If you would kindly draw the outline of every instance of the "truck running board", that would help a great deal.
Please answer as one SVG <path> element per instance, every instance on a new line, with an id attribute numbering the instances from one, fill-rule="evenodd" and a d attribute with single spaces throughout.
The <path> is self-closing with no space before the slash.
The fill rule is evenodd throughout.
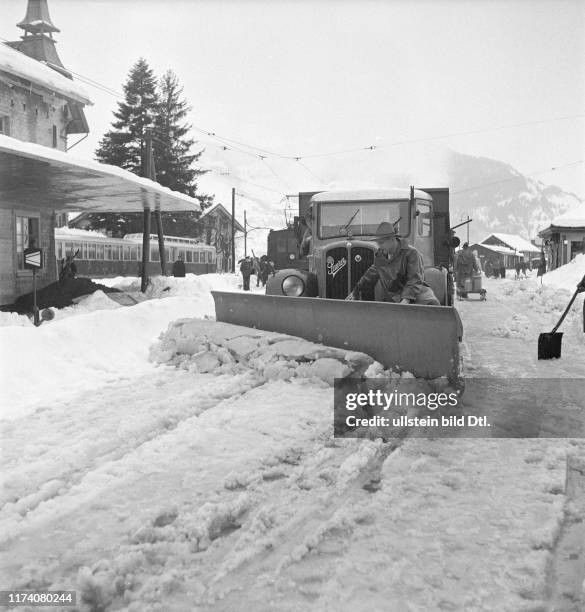
<path id="1" fill-rule="evenodd" d="M 458 381 L 460 364 L 459 351 L 459 340 L 462 333 L 461 321 L 457 312 L 453 307 L 397 304 L 377 302 L 332 300 L 322 298 L 271 296 L 255 294 L 212 291 L 218 321 L 297 336 L 315 342 L 334 347 L 364 352 L 383 364 L 386 369 L 398 367 L 401 371 L 408 371 L 418 377 L 431 379 L 446 376 L 453 382 Z"/>

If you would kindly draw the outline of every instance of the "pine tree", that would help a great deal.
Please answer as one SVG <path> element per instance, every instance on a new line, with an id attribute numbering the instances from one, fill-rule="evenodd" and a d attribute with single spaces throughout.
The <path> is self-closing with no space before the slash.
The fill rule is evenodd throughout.
<path id="1" fill-rule="evenodd" d="M 196 193 L 196 186 L 195 179 L 205 172 L 193 168 L 193 163 L 199 160 L 202 151 L 194 154 L 190 152 L 196 141 L 187 135 L 192 126 L 184 121 L 188 112 L 193 110 L 182 97 L 183 90 L 175 74 L 170 69 L 160 80 L 159 84 L 160 100 L 154 131 L 155 137 L 153 145 L 155 156 L 157 179 L 161 184 L 169 188 L 194 197 Z"/>
<path id="2" fill-rule="evenodd" d="M 112 122 L 112 130 L 106 133 L 96 152 L 96 158 L 101 162 L 116 165 L 139 175 L 144 175 L 142 168 L 142 159 L 145 146 L 146 130 L 154 126 L 159 107 L 159 99 L 156 87 L 156 79 L 145 59 L 140 58 L 130 71 L 127 82 L 123 87 L 125 97 L 124 101 L 118 103 L 118 109 L 114 113 L 115 121 Z"/>
<path id="3" fill-rule="evenodd" d="M 206 207 L 209 197 L 197 194 L 196 178 L 206 172 L 196 168 L 192 165 L 199 160 L 202 152 L 192 153 L 191 149 L 196 143 L 189 135 L 192 126 L 186 122 L 186 117 L 191 108 L 182 96 L 183 89 L 173 71 L 168 70 L 159 81 L 159 91 L 160 101 L 154 131 L 153 146 L 157 181 L 169 188 L 193 197 L 200 196 L 202 209 Z M 194 236 L 200 234 L 200 228 L 198 224 L 199 212 L 178 212 L 162 214 L 164 232 L 170 235 L 183 236 Z"/>
<path id="4" fill-rule="evenodd" d="M 157 182 L 171 189 L 200 199 L 202 210 L 210 205 L 214 197 L 204 194 L 197 194 L 196 178 L 206 172 L 193 167 L 203 152 L 191 153 L 191 148 L 197 143 L 187 135 L 192 127 L 186 121 L 186 117 L 191 108 L 182 96 L 183 90 L 175 74 L 169 69 L 157 84 L 156 78 L 145 59 L 140 58 L 130 70 L 127 81 L 123 87 L 125 98 L 118 105 L 111 128 L 103 137 L 96 152 L 97 161 L 120 167 L 141 176 L 146 176 L 146 170 L 143 165 L 147 134 L 152 134 L 153 155 Z M 89 229 L 106 230 L 116 237 L 142 230 L 142 213 L 121 213 L 95 214 L 83 214 L 83 225 Z M 200 212 L 162 213 L 163 230 L 166 235 L 187 236 L 196 236 L 202 233 L 197 222 Z"/>

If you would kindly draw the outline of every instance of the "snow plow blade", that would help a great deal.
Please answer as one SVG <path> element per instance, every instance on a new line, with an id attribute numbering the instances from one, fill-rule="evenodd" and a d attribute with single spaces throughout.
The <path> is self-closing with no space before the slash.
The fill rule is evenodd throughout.
<path id="1" fill-rule="evenodd" d="M 329 346 L 363 352 L 371 356 L 388 368 L 398 367 L 419 377 L 431 379 L 446 376 L 454 383 L 459 380 L 459 339 L 462 333 L 461 322 L 455 308 L 444 306 L 406 305 L 378 302 L 333 300 L 321 298 L 272 296 L 212 291 L 218 321 L 296 336 Z"/>

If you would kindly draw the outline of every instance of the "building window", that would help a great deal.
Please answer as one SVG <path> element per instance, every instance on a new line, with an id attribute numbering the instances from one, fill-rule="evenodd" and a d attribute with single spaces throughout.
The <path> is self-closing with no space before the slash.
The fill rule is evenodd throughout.
<path id="1" fill-rule="evenodd" d="M 52 129 L 52 133 L 53 145 L 52 143 L 53 148 L 57 148 L 58 144 L 57 137 L 57 126 L 53 125 Z"/>
<path id="2" fill-rule="evenodd" d="M 10 135 L 9 124 L 9 120 L 8 116 L 0 116 L 0 134 L 8 136 Z"/>
<path id="3" fill-rule="evenodd" d="M 21 271 L 25 270 L 24 265 L 24 251 L 28 248 L 39 247 L 40 243 L 39 221 L 39 217 L 21 216 L 16 215 L 16 241 L 17 263 L 17 270 Z"/>

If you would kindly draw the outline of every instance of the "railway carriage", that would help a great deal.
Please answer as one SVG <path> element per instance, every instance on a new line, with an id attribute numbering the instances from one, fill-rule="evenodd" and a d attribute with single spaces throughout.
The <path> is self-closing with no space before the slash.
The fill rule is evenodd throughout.
<path id="1" fill-rule="evenodd" d="M 75 260 L 78 275 L 91 278 L 103 278 L 121 276 L 140 276 L 142 262 L 142 234 L 129 234 L 121 238 L 113 238 L 98 233 L 81 230 L 65 230 L 57 228 L 55 232 L 55 240 L 57 269 L 59 269 L 60 263 L 67 255 L 77 253 Z M 167 267 L 167 273 L 170 273 L 173 262 L 182 254 L 187 273 L 200 274 L 216 272 L 216 251 L 215 247 L 199 243 L 195 239 L 165 236 L 165 248 Z M 147 266 L 147 275 L 154 276 L 161 274 L 158 240 L 156 235 L 151 235 L 149 260 Z"/>

